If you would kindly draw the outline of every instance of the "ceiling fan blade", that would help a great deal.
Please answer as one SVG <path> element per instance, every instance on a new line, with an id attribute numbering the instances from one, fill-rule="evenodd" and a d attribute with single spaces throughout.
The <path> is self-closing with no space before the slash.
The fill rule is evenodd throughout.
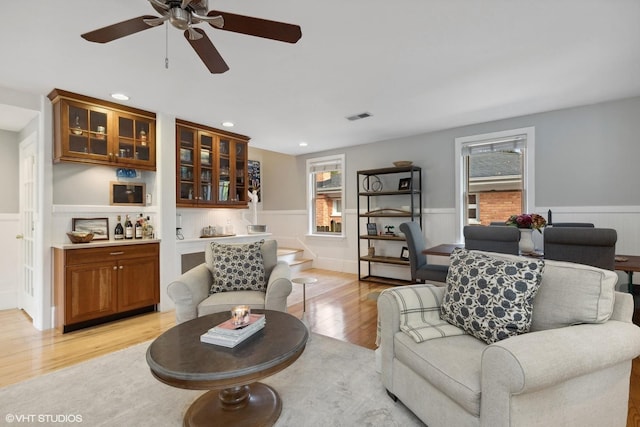
<path id="1" fill-rule="evenodd" d="M 155 16 L 145 15 L 125 21 L 107 26 L 81 35 L 82 38 L 89 41 L 99 43 L 105 43 L 133 34 L 153 27 L 144 22 L 145 19 L 155 19 Z"/>
<path id="2" fill-rule="evenodd" d="M 212 74 L 220 74 L 225 72 L 230 69 L 221 56 L 204 31 L 199 28 L 192 28 L 192 31 L 199 33 L 202 37 L 194 40 L 190 38 L 189 30 L 185 30 L 184 35 L 189 43 Z"/>
<path id="3" fill-rule="evenodd" d="M 212 10 L 207 13 L 208 16 L 222 16 L 224 20 L 224 26 L 218 29 L 264 38 L 291 43 L 296 43 L 302 36 L 300 27 L 296 25 L 273 21 L 241 15 Z"/>

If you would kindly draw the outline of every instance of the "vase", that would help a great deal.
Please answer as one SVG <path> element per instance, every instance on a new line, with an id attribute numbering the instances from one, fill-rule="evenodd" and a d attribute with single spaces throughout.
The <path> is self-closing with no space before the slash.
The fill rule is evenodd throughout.
<path id="1" fill-rule="evenodd" d="M 532 237 L 533 229 L 519 229 L 521 234 L 519 244 L 519 249 L 522 254 L 526 254 L 534 252 L 535 246 Z"/>

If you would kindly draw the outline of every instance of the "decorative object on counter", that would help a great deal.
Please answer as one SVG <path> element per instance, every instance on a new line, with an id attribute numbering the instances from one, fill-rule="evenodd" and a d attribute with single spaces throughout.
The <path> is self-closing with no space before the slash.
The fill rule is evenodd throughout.
<path id="1" fill-rule="evenodd" d="M 133 225 L 130 219 L 129 215 L 126 215 L 125 226 L 125 239 L 133 239 Z"/>
<path id="2" fill-rule="evenodd" d="M 401 178 L 399 181 L 398 190 L 401 191 L 406 190 L 410 190 L 411 186 L 411 178 Z"/>
<path id="3" fill-rule="evenodd" d="M 136 221 L 134 229 L 135 229 L 134 234 L 135 239 L 142 239 L 143 237 L 143 225 L 145 221 L 143 217 L 142 212 L 139 217 Z"/>
<path id="4" fill-rule="evenodd" d="M 145 183 L 122 182 L 112 181 L 110 184 L 110 205 L 144 206 L 145 204 L 146 193 L 145 189 L 146 187 Z"/>
<path id="5" fill-rule="evenodd" d="M 393 164 L 396 167 L 408 167 L 412 165 L 413 163 L 412 161 L 408 161 L 404 160 L 402 161 L 394 161 Z"/>
<path id="6" fill-rule="evenodd" d="M 93 234 L 93 240 L 109 240 L 109 231 L 108 218 L 72 218 L 72 231 L 91 233 Z"/>
<path id="7" fill-rule="evenodd" d="M 93 238 L 94 237 L 93 233 L 90 233 L 78 231 L 71 231 L 73 232 L 68 232 L 66 233 L 72 243 L 86 243 L 90 242 Z"/>
<path id="8" fill-rule="evenodd" d="M 383 187 L 382 182 L 378 176 L 374 175 L 366 175 L 363 180 L 363 190 L 366 192 L 378 192 L 382 191 Z"/>
<path id="9" fill-rule="evenodd" d="M 265 233 L 267 230 L 267 226 L 265 225 L 248 225 L 247 228 L 248 233 L 250 234 Z"/>
<path id="10" fill-rule="evenodd" d="M 200 238 L 201 237 L 205 238 L 208 237 L 212 237 L 216 235 L 216 228 L 212 226 L 207 226 L 202 229 Z"/>
<path id="11" fill-rule="evenodd" d="M 553 225 L 552 218 L 552 212 L 549 208 L 548 213 L 547 222 L 547 226 L 551 226 Z"/>
<path id="12" fill-rule="evenodd" d="M 121 217 L 119 214 L 117 217 L 117 224 L 114 230 L 114 239 L 117 240 L 123 240 L 124 238 L 124 228 L 122 225 L 121 221 Z"/>

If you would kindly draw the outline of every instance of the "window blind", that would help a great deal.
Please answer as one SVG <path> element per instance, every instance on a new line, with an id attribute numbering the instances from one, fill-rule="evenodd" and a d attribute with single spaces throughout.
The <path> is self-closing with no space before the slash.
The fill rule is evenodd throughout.
<path id="1" fill-rule="evenodd" d="M 513 137 L 505 138 L 494 140 L 479 141 L 467 144 L 464 145 L 461 149 L 461 155 L 466 156 L 493 152 L 506 151 L 516 151 L 523 150 L 526 146 L 526 135 L 518 135 Z"/>
<path id="2" fill-rule="evenodd" d="M 325 161 L 321 161 L 313 162 L 309 164 L 309 172 L 312 173 L 334 171 L 340 171 L 342 168 L 342 163 L 340 159 L 334 159 L 330 159 Z"/>

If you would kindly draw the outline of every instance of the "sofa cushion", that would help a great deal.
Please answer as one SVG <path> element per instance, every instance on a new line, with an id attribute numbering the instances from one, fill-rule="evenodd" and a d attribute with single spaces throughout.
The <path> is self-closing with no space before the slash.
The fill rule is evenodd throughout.
<path id="1" fill-rule="evenodd" d="M 530 331 L 534 298 L 541 282 L 543 269 L 545 264 L 543 260 L 524 258 L 512 261 L 498 258 L 485 254 L 458 248 L 451 255 L 449 273 L 447 277 L 447 288 L 442 306 L 442 318 L 463 329 L 472 335 L 488 343 L 491 343 Z"/>
<path id="2" fill-rule="evenodd" d="M 262 240 L 258 242 L 245 244 L 222 244 L 215 242 L 210 243 L 211 256 L 207 263 L 213 277 L 213 282 L 210 291 L 211 294 L 220 292 L 245 290 L 266 291 L 265 269 L 261 247 L 264 241 Z"/>
<path id="3" fill-rule="evenodd" d="M 619 277 L 615 272 L 585 265 L 561 261 L 545 260 L 545 266 L 541 284 L 534 300 L 531 331 L 537 331 L 556 328 L 585 323 L 603 323 L 609 320 L 613 312 L 615 297 L 615 286 Z M 490 254 L 501 259 L 514 260 L 521 259 L 521 257 L 503 254 Z"/>
<path id="4" fill-rule="evenodd" d="M 417 344 L 406 334 L 400 332 L 395 334 L 394 342 L 395 358 L 434 386 L 467 411 L 477 417 L 480 413 L 481 387 L 480 383 L 482 354 L 487 344 L 469 335 L 454 336 L 430 340 Z"/>
<path id="5" fill-rule="evenodd" d="M 197 310 L 198 318 L 209 314 L 223 312 L 230 312 L 232 308 L 238 305 L 248 305 L 252 309 L 265 309 L 265 296 L 264 292 L 258 291 L 245 291 L 241 292 L 225 292 L 215 293 L 209 296 L 198 305 Z"/>

